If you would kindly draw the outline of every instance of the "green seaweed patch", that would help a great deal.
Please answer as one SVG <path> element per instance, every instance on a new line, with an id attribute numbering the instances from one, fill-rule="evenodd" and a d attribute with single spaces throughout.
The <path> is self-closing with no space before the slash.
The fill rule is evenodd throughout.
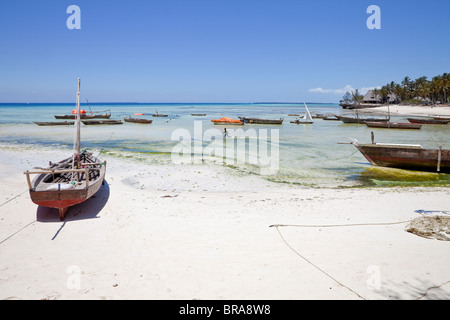
<path id="1" fill-rule="evenodd" d="M 450 185 L 450 175 L 430 172 L 426 172 L 407 170 L 393 168 L 372 166 L 360 173 L 360 180 L 363 184 L 382 187 L 390 187 L 401 186 L 405 187 L 418 186 L 426 187 L 439 186 L 445 186 Z"/>

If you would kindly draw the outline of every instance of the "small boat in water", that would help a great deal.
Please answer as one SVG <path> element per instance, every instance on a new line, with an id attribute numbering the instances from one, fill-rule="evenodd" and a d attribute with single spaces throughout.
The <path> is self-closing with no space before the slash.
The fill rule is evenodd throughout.
<path id="1" fill-rule="evenodd" d="M 94 112 L 92 111 L 88 113 L 84 110 L 80 110 L 80 118 L 83 119 L 109 119 L 111 116 L 111 112 L 110 110 L 98 111 Z M 66 115 L 54 115 L 55 119 L 73 119 L 71 120 L 77 119 L 77 110 L 72 110 L 72 114 Z"/>
<path id="2" fill-rule="evenodd" d="M 322 117 L 323 120 L 330 121 L 339 121 L 340 119 L 333 115 L 334 116 L 326 116 Z"/>
<path id="3" fill-rule="evenodd" d="M 388 122 L 389 120 L 389 118 L 364 118 L 358 117 L 360 116 L 355 117 L 340 115 L 336 115 L 335 117 L 342 121 L 344 123 L 363 124 L 364 124 L 367 122 Z"/>
<path id="4" fill-rule="evenodd" d="M 280 125 L 282 124 L 284 119 L 283 118 L 277 119 L 263 119 L 259 118 L 243 117 L 239 117 L 239 119 L 245 123 L 254 124 L 271 124 Z"/>
<path id="5" fill-rule="evenodd" d="M 39 126 L 57 126 L 68 125 L 72 125 L 76 122 L 72 121 L 61 121 L 57 122 L 33 122 Z"/>
<path id="6" fill-rule="evenodd" d="M 151 115 L 154 117 L 168 117 L 168 115 L 166 114 L 159 114 L 156 110 L 156 113 Z"/>
<path id="7" fill-rule="evenodd" d="M 446 120 L 450 121 L 450 117 L 444 116 L 438 116 L 440 117 L 435 117 L 432 119 L 439 120 Z"/>
<path id="8" fill-rule="evenodd" d="M 150 124 L 154 121 L 152 119 L 136 118 L 129 117 L 125 117 L 124 120 L 126 122 L 137 123 Z"/>
<path id="9" fill-rule="evenodd" d="M 365 123 L 367 127 L 376 128 L 397 129 L 421 129 L 422 125 L 420 124 L 407 123 L 389 122 L 390 121 L 384 122 L 374 122 L 368 121 L 370 122 L 365 122 Z"/>
<path id="10" fill-rule="evenodd" d="M 191 116 L 206 116 L 206 114 L 198 114 L 195 113 L 191 114 Z"/>
<path id="11" fill-rule="evenodd" d="M 373 142 L 369 144 L 359 144 L 356 139 L 352 139 L 351 145 L 352 143 L 373 166 L 388 167 L 411 170 L 445 173 L 450 173 L 450 150 L 445 150 L 440 147 L 436 149 L 424 149 L 421 145 L 403 144 L 386 144 Z"/>
<path id="12" fill-rule="evenodd" d="M 37 171 L 29 171 L 23 172 L 26 176 L 31 199 L 35 204 L 58 209 L 60 220 L 64 219 L 65 215 L 71 206 L 81 203 L 93 196 L 100 188 L 104 181 L 106 173 L 106 161 L 102 161 L 91 153 L 86 151 L 80 151 L 80 125 L 81 117 L 78 115 L 77 122 L 75 145 L 75 153 L 70 157 L 59 162 L 51 164 L 48 168 L 35 168 Z M 78 78 L 77 109 L 79 111 L 80 81 Z M 36 175 L 32 181 L 29 175 Z"/>
<path id="13" fill-rule="evenodd" d="M 304 104 L 305 109 L 305 113 L 304 117 L 300 120 L 300 119 L 293 120 L 295 121 L 290 121 L 290 123 L 299 124 L 311 124 L 314 122 L 310 112 L 305 102 Z"/>
<path id="14" fill-rule="evenodd" d="M 432 118 L 434 119 L 430 119 L 422 118 L 424 119 L 414 118 L 407 118 L 407 119 L 410 123 L 429 124 L 443 124 L 441 125 L 448 124 L 449 121 L 450 123 L 450 118 L 449 120 L 437 119 L 439 120 Z"/>
<path id="15" fill-rule="evenodd" d="M 214 119 L 210 121 L 217 125 L 244 125 L 244 122 L 240 120 L 237 120 L 226 117 L 222 117 L 221 119 Z"/>
<path id="16" fill-rule="evenodd" d="M 83 120 L 82 123 L 86 125 L 116 125 L 124 123 L 120 120 L 114 120 L 106 119 L 104 120 Z"/>

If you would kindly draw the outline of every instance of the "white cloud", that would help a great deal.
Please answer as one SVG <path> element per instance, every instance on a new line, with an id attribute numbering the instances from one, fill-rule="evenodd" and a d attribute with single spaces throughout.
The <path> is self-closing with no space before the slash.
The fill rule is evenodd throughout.
<path id="1" fill-rule="evenodd" d="M 309 92 L 313 93 L 328 94 L 344 94 L 347 92 L 351 92 L 356 90 L 356 88 L 354 88 L 350 85 L 346 85 L 344 88 L 338 89 L 324 89 L 320 87 L 312 89 L 309 89 Z M 359 92 L 362 94 L 364 94 L 373 89 L 376 88 L 380 89 L 382 87 L 378 86 L 374 86 L 372 87 L 368 87 L 358 88 Z"/>

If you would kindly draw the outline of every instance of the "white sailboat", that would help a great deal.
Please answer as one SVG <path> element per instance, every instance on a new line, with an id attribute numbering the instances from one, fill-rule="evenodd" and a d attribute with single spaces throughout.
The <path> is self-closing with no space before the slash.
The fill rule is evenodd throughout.
<path id="1" fill-rule="evenodd" d="M 313 120 L 308 108 L 306 104 L 307 103 L 304 103 L 305 109 L 305 114 L 304 116 L 301 120 L 297 119 L 295 121 L 291 121 L 291 123 L 300 124 L 312 124 L 313 122 Z"/>

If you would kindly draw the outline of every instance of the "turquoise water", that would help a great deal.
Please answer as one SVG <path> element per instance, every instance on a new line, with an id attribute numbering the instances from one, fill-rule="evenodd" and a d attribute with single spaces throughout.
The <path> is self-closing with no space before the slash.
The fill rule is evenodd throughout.
<path id="1" fill-rule="evenodd" d="M 204 156 L 201 161 L 234 168 L 238 174 L 259 174 L 269 181 L 316 187 L 327 187 L 379 185 L 445 185 L 450 181 L 447 175 L 431 174 L 429 179 L 421 177 L 417 183 L 413 173 L 407 180 L 398 178 L 398 184 L 395 172 L 387 174 L 384 170 L 373 170 L 367 161 L 352 145 L 338 144 L 338 142 L 348 142 L 350 137 L 355 138 L 362 143 L 370 141 L 370 134 L 373 130 L 376 142 L 420 144 L 426 148 L 450 147 L 448 140 L 450 125 L 424 125 L 421 130 L 392 130 L 368 128 L 364 125 L 352 124 L 344 124 L 339 121 L 327 121 L 320 119 L 314 119 L 314 123 L 309 125 L 297 125 L 289 122 L 297 118 L 288 114 L 304 114 L 303 104 L 275 103 L 260 103 L 256 104 L 90 104 L 90 108 L 94 111 L 110 109 L 112 114 L 111 119 L 122 119 L 135 113 L 143 113 L 154 122 L 149 125 L 129 123 L 111 126 L 81 126 L 82 147 L 101 150 L 106 157 L 127 156 L 151 163 L 165 165 L 180 165 L 173 159 L 173 151 L 181 149 L 178 132 L 189 133 L 192 157 L 184 158 L 194 160 L 194 156 L 205 152 L 205 148 L 211 145 L 211 141 L 204 139 L 207 133 L 218 133 L 218 141 L 224 145 L 224 153 L 235 150 L 225 160 L 223 155 Z M 55 121 L 54 114 L 70 114 L 75 104 L 0 104 L 0 143 L 37 146 L 46 145 L 58 148 L 73 148 L 75 126 L 41 127 L 35 125 L 32 121 Z M 284 118 L 283 125 L 273 125 L 215 126 L 210 120 L 225 117 L 237 119 L 242 116 L 276 119 Z M 259 151 L 251 148 L 257 140 L 260 144 L 265 141 L 253 137 L 245 138 L 232 131 L 239 128 L 248 134 L 253 133 L 260 138 L 265 131 L 268 136 L 266 156 L 277 156 L 276 166 L 271 163 L 276 170 L 264 171 Z M 312 104 L 307 105 L 312 113 L 331 114 L 340 114 L 343 110 L 336 104 Z M 245 157 L 239 162 L 238 141 L 243 142 Z M 156 112 L 168 114 L 168 118 L 159 118 L 150 116 Z M 223 140 L 222 134 L 225 126 L 231 136 Z M 392 121 L 407 122 L 404 118 L 392 118 Z M 204 117 L 191 116 L 192 113 L 205 113 Z M 83 104 L 82 108 L 89 110 L 88 106 Z"/>

